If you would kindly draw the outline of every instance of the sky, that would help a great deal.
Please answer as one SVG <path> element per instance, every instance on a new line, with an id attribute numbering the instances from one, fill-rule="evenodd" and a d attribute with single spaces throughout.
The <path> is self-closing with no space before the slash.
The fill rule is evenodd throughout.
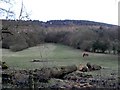
<path id="1" fill-rule="evenodd" d="M 23 0 L 25 7 L 28 13 L 30 14 L 30 18 L 34 20 L 46 21 L 51 20 L 63 20 L 67 19 L 74 20 L 87 20 L 101 22 L 112 24 L 118 24 L 118 1 L 120 0 Z M 16 13 L 16 18 L 18 17 L 20 10 L 21 4 L 21 0 L 15 0 L 15 4 L 13 8 L 13 9 Z"/>

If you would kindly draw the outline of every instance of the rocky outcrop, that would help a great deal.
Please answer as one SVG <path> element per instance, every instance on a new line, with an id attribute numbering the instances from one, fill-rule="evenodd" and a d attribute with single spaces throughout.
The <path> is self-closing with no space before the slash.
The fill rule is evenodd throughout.
<path id="1" fill-rule="evenodd" d="M 98 65 L 94 64 L 93 65 L 89 63 L 88 63 L 85 65 L 80 64 L 78 67 L 78 70 L 84 72 L 97 70 L 100 70 L 102 67 Z"/>
<path id="2" fill-rule="evenodd" d="M 31 83 L 37 82 L 48 83 L 48 80 L 50 80 L 50 78 L 61 78 L 65 75 L 73 72 L 77 70 L 77 68 L 74 64 L 73 66 L 66 66 L 56 67 L 48 68 L 44 68 L 33 70 L 19 70 L 12 72 L 10 71 L 12 70 L 3 71 L 2 74 L 2 80 L 6 82 L 3 82 L 3 84 L 9 83 L 7 82 L 5 81 L 10 81 L 8 82 L 18 86 L 28 86 L 30 85 L 31 87 Z"/>
<path id="3" fill-rule="evenodd" d="M 55 88 L 68 89 L 73 89 L 74 90 L 78 89 L 82 89 L 85 88 L 83 89 L 90 88 L 94 88 L 94 86 L 93 86 L 88 83 L 79 83 L 74 81 L 64 80 L 52 78 L 49 82 L 50 82 L 50 88 Z"/>
<path id="4" fill-rule="evenodd" d="M 96 70 L 100 70 L 102 67 L 98 65 L 94 64 L 93 65 L 89 63 L 86 64 L 86 65 L 90 71 Z"/>
<path id="5" fill-rule="evenodd" d="M 43 68 L 39 70 L 38 69 L 34 70 L 34 73 L 35 77 L 36 77 L 41 81 L 43 82 L 49 79 L 50 78 L 61 78 L 65 75 L 75 71 L 77 70 L 77 66 L 73 65 L 71 66 L 65 66 L 57 67 L 47 68 Z"/>
<path id="6" fill-rule="evenodd" d="M 78 70 L 83 72 L 87 72 L 88 70 L 89 69 L 85 66 L 81 64 L 78 66 Z"/>
<path id="7" fill-rule="evenodd" d="M 87 89 L 92 90 L 97 87 L 101 87 L 105 88 L 109 86 L 111 88 L 114 88 L 116 90 L 115 88 L 118 88 L 120 87 L 118 82 L 117 73 L 112 74 L 107 77 L 102 76 L 98 74 L 94 76 L 95 75 L 92 75 L 88 72 L 82 72 L 78 70 L 77 71 L 73 68 L 74 66 L 63 66 L 63 67 L 45 68 L 38 69 L 34 70 L 13 70 L 7 69 L 2 71 L 2 85 L 3 89 L 10 88 L 15 88 L 15 90 L 19 88 L 21 89 L 28 88 L 34 89 L 45 88 L 49 88 L 50 90 L 57 89 L 69 89 L 78 90 L 82 89 L 86 90 Z M 63 69 L 64 72 L 62 76 L 60 73 L 60 77 L 57 73 L 59 70 L 61 71 Z M 52 69 L 54 73 L 50 73 L 52 72 Z M 72 68 L 72 72 L 71 70 L 70 68 Z M 53 75 L 55 76 L 50 76 Z M 63 68 L 64 67 L 64 70 Z M 118 84 L 118 87 L 117 86 Z"/>

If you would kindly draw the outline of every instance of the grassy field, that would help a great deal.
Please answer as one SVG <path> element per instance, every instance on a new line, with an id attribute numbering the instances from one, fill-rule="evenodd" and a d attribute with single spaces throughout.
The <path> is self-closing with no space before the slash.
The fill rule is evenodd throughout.
<path id="1" fill-rule="evenodd" d="M 45 44 L 41 45 L 29 48 L 25 50 L 17 52 L 12 52 L 6 49 L 3 49 L 2 52 L 2 61 L 8 62 L 7 63 L 11 68 L 18 69 L 30 69 L 39 68 L 45 66 L 51 67 L 52 66 L 70 65 L 75 64 L 77 65 L 82 64 L 87 64 L 85 63 L 89 62 L 93 64 L 97 64 L 103 66 L 101 67 L 111 68 L 109 69 L 117 70 L 118 66 L 118 57 L 115 55 L 101 54 L 91 53 L 90 52 L 88 57 L 83 58 L 82 55 L 83 52 L 80 50 L 75 49 L 70 47 L 58 44 Z M 30 62 L 34 59 L 46 60 L 48 62 Z M 42 59 L 41 57 L 42 55 Z"/>

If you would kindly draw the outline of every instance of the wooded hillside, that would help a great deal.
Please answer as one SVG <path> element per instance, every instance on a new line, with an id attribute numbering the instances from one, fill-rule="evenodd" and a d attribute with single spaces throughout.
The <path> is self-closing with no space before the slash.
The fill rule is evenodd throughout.
<path id="1" fill-rule="evenodd" d="M 29 47 L 35 46 L 42 43 L 58 43 L 74 47 L 75 48 L 87 51 L 93 52 L 108 53 L 112 53 L 116 54 L 120 52 L 120 42 L 118 38 L 118 26 L 102 23 L 95 22 L 91 21 L 77 20 L 53 20 L 45 22 L 35 20 L 33 21 L 23 21 L 17 20 L 19 21 L 9 20 L 2 20 L 2 39 L 1 37 L 2 43 L 2 48 L 11 49 L 9 50 L 15 51 L 19 51 Z"/>

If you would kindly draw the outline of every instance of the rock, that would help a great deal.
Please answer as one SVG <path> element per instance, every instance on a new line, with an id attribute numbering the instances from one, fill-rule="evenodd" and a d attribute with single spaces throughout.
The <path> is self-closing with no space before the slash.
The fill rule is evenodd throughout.
<path id="1" fill-rule="evenodd" d="M 23 86 L 28 85 L 29 75 L 25 74 L 26 73 L 23 74 L 19 72 L 18 72 L 14 74 L 13 79 L 13 84 L 19 86 Z"/>
<path id="2" fill-rule="evenodd" d="M 52 78 L 49 80 L 50 88 L 64 88 L 70 85 L 69 84 L 66 80 L 64 80 L 58 79 Z"/>
<path id="3" fill-rule="evenodd" d="M 2 62 L 2 69 L 5 70 L 3 69 L 8 69 L 8 64 L 7 66 L 6 62 Z"/>
<path id="4" fill-rule="evenodd" d="M 78 66 L 78 69 L 79 71 L 83 69 L 82 68 L 85 66 L 81 64 Z"/>
<path id="5" fill-rule="evenodd" d="M 77 66 L 76 65 L 72 65 L 70 66 L 62 66 L 60 67 L 62 72 L 67 73 L 65 74 L 73 72 L 77 70 Z"/>
<path id="6" fill-rule="evenodd" d="M 3 88 L 6 88 L 6 86 L 12 88 L 33 88 L 33 87 L 37 89 L 42 88 L 51 88 L 49 89 L 53 90 L 53 88 L 62 89 L 62 88 L 66 89 L 75 89 L 79 90 L 84 88 L 84 90 L 90 89 L 88 90 L 93 90 L 93 88 L 105 87 L 106 88 L 107 86 L 116 88 L 117 87 L 116 85 L 120 86 L 120 83 L 118 83 L 118 79 L 120 79 L 120 77 L 111 77 L 111 75 L 105 78 L 103 78 L 105 77 L 100 75 L 101 77 L 100 79 L 98 75 L 98 73 L 95 77 L 93 74 L 93 76 L 85 72 L 78 71 L 74 71 L 73 66 L 64 66 L 60 67 L 48 68 L 44 68 L 33 70 L 11 70 L 13 69 L 2 70 L 2 80 Z M 62 74 L 59 73 L 63 72 L 62 73 Z M 72 72 L 71 70 L 72 67 Z M 58 78 L 53 78 L 56 77 Z M 62 79 L 61 77 L 62 75 Z M 53 75 L 55 76 L 52 76 Z"/>
<path id="7" fill-rule="evenodd" d="M 68 80 L 64 80 L 52 78 L 52 80 L 51 78 L 49 82 L 50 84 L 50 88 L 56 88 L 63 89 L 61 88 L 68 89 L 72 89 L 74 90 L 79 89 L 77 90 L 84 88 L 91 87 L 93 86 L 88 83 L 81 83 L 83 84 L 72 81 Z"/>
<path id="8" fill-rule="evenodd" d="M 56 67 L 53 67 L 51 70 L 51 76 L 52 78 L 56 77 L 54 78 L 60 78 L 58 77 L 62 76 L 63 73 L 60 68 Z"/>
<path id="9" fill-rule="evenodd" d="M 90 71 L 96 70 L 100 70 L 102 67 L 98 65 L 93 64 L 95 65 L 93 65 L 89 63 L 86 64 L 86 65 Z"/>
<path id="10" fill-rule="evenodd" d="M 85 78 L 92 78 L 92 75 L 86 74 L 82 72 L 78 71 L 74 71 L 76 72 L 73 72 L 64 76 L 63 79 L 67 80 L 71 80 L 80 82 L 81 80 L 81 82 L 85 80 Z"/>
<path id="11" fill-rule="evenodd" d="M 34 59 L 30 62 L 48 62 L 48 60 L 44 60 Z"/>
<path id="12" fill-rule="evenodd" d="M 40 60 L 35 59 L 30 62 L 40 62 Z"/>
<path id="13" fill-rule="evenodd" d="M 3 85 L 5 83 L 10 83 L 12 78 L 12 76 L 11 75 L 6 73 L 2 73 L 2 81 Z"/>
<path id="14" fill-rule="evenodd" d="M 77 67 L 74 65 L 70 66 L 63 66 L 59 67 L 45 68 L 45 67 L 39 70 L 35 69 L 37 70 L 34 70 L 34 74 L 35 80 L 39 80 L 41 82 L 46 82 L 51 78 L 63 78 L 64 75 L 65 77 L 65 75 L 75 71 L 77 70 Z"/>
<path id="15" fill-rule="evenodd" d="M 85 66 L 84 66 L 81 71 L 83 72 L 87 72 L 88 70 L 89 69 Z"/>
<path id="16" fill-rule="evenodd" d="M 51 72 L 50 68 L 43 68 L 40 70 L 36 69 L 36 71 L 35 69 L 33 75 L 35 80 L 41 82 L 48 82 L 49 79 L 51 74 L 49 73 Z"/>
<path id="17" fill-rule="evenodd" d="M 71 66 L 67 66 L 55 67 L 51 69 L 51 76 L 55 78 L 63 78 L 64 75 L 65 77 L 65 75 L 73 72 L 77 70 L 77 66 L 73 65 Z"/>
<path id="18" fill-rule="evenodd" d="M 68 74 L 63 77 L 63 79 L 67 80 L 71 80 L 75 81 L 81 78 L 82 75 L 82 72 L 80 73 L 81 75 L 77 75 L 77 73 L 75 72 Z"/>
<path id="19" fill-rule="evenodd" d="M 92 68 L 92 70 L 100 70 L 102 67 L 98 65 L 93 65 Z"/>
<path id="20" fill-rule="evenodd" d="M 86 65 L 91 72 L 92 69 L 92 65 L 89 63 L 86 64 Z"/>
<path id="21" fill-rule="evenodd" d="M 34 78 L 32 71 L 29 72 L 28 82 L 29 88 L 34 88 L 35 81 Z"/>
<path id="22" fill-rule="evenodd" d="M 83 72 L 87 72 L 88 70 L 88 68 L 87 67 L 82 65 L 81 63 L 78 67 L 78 70 Z"/>

